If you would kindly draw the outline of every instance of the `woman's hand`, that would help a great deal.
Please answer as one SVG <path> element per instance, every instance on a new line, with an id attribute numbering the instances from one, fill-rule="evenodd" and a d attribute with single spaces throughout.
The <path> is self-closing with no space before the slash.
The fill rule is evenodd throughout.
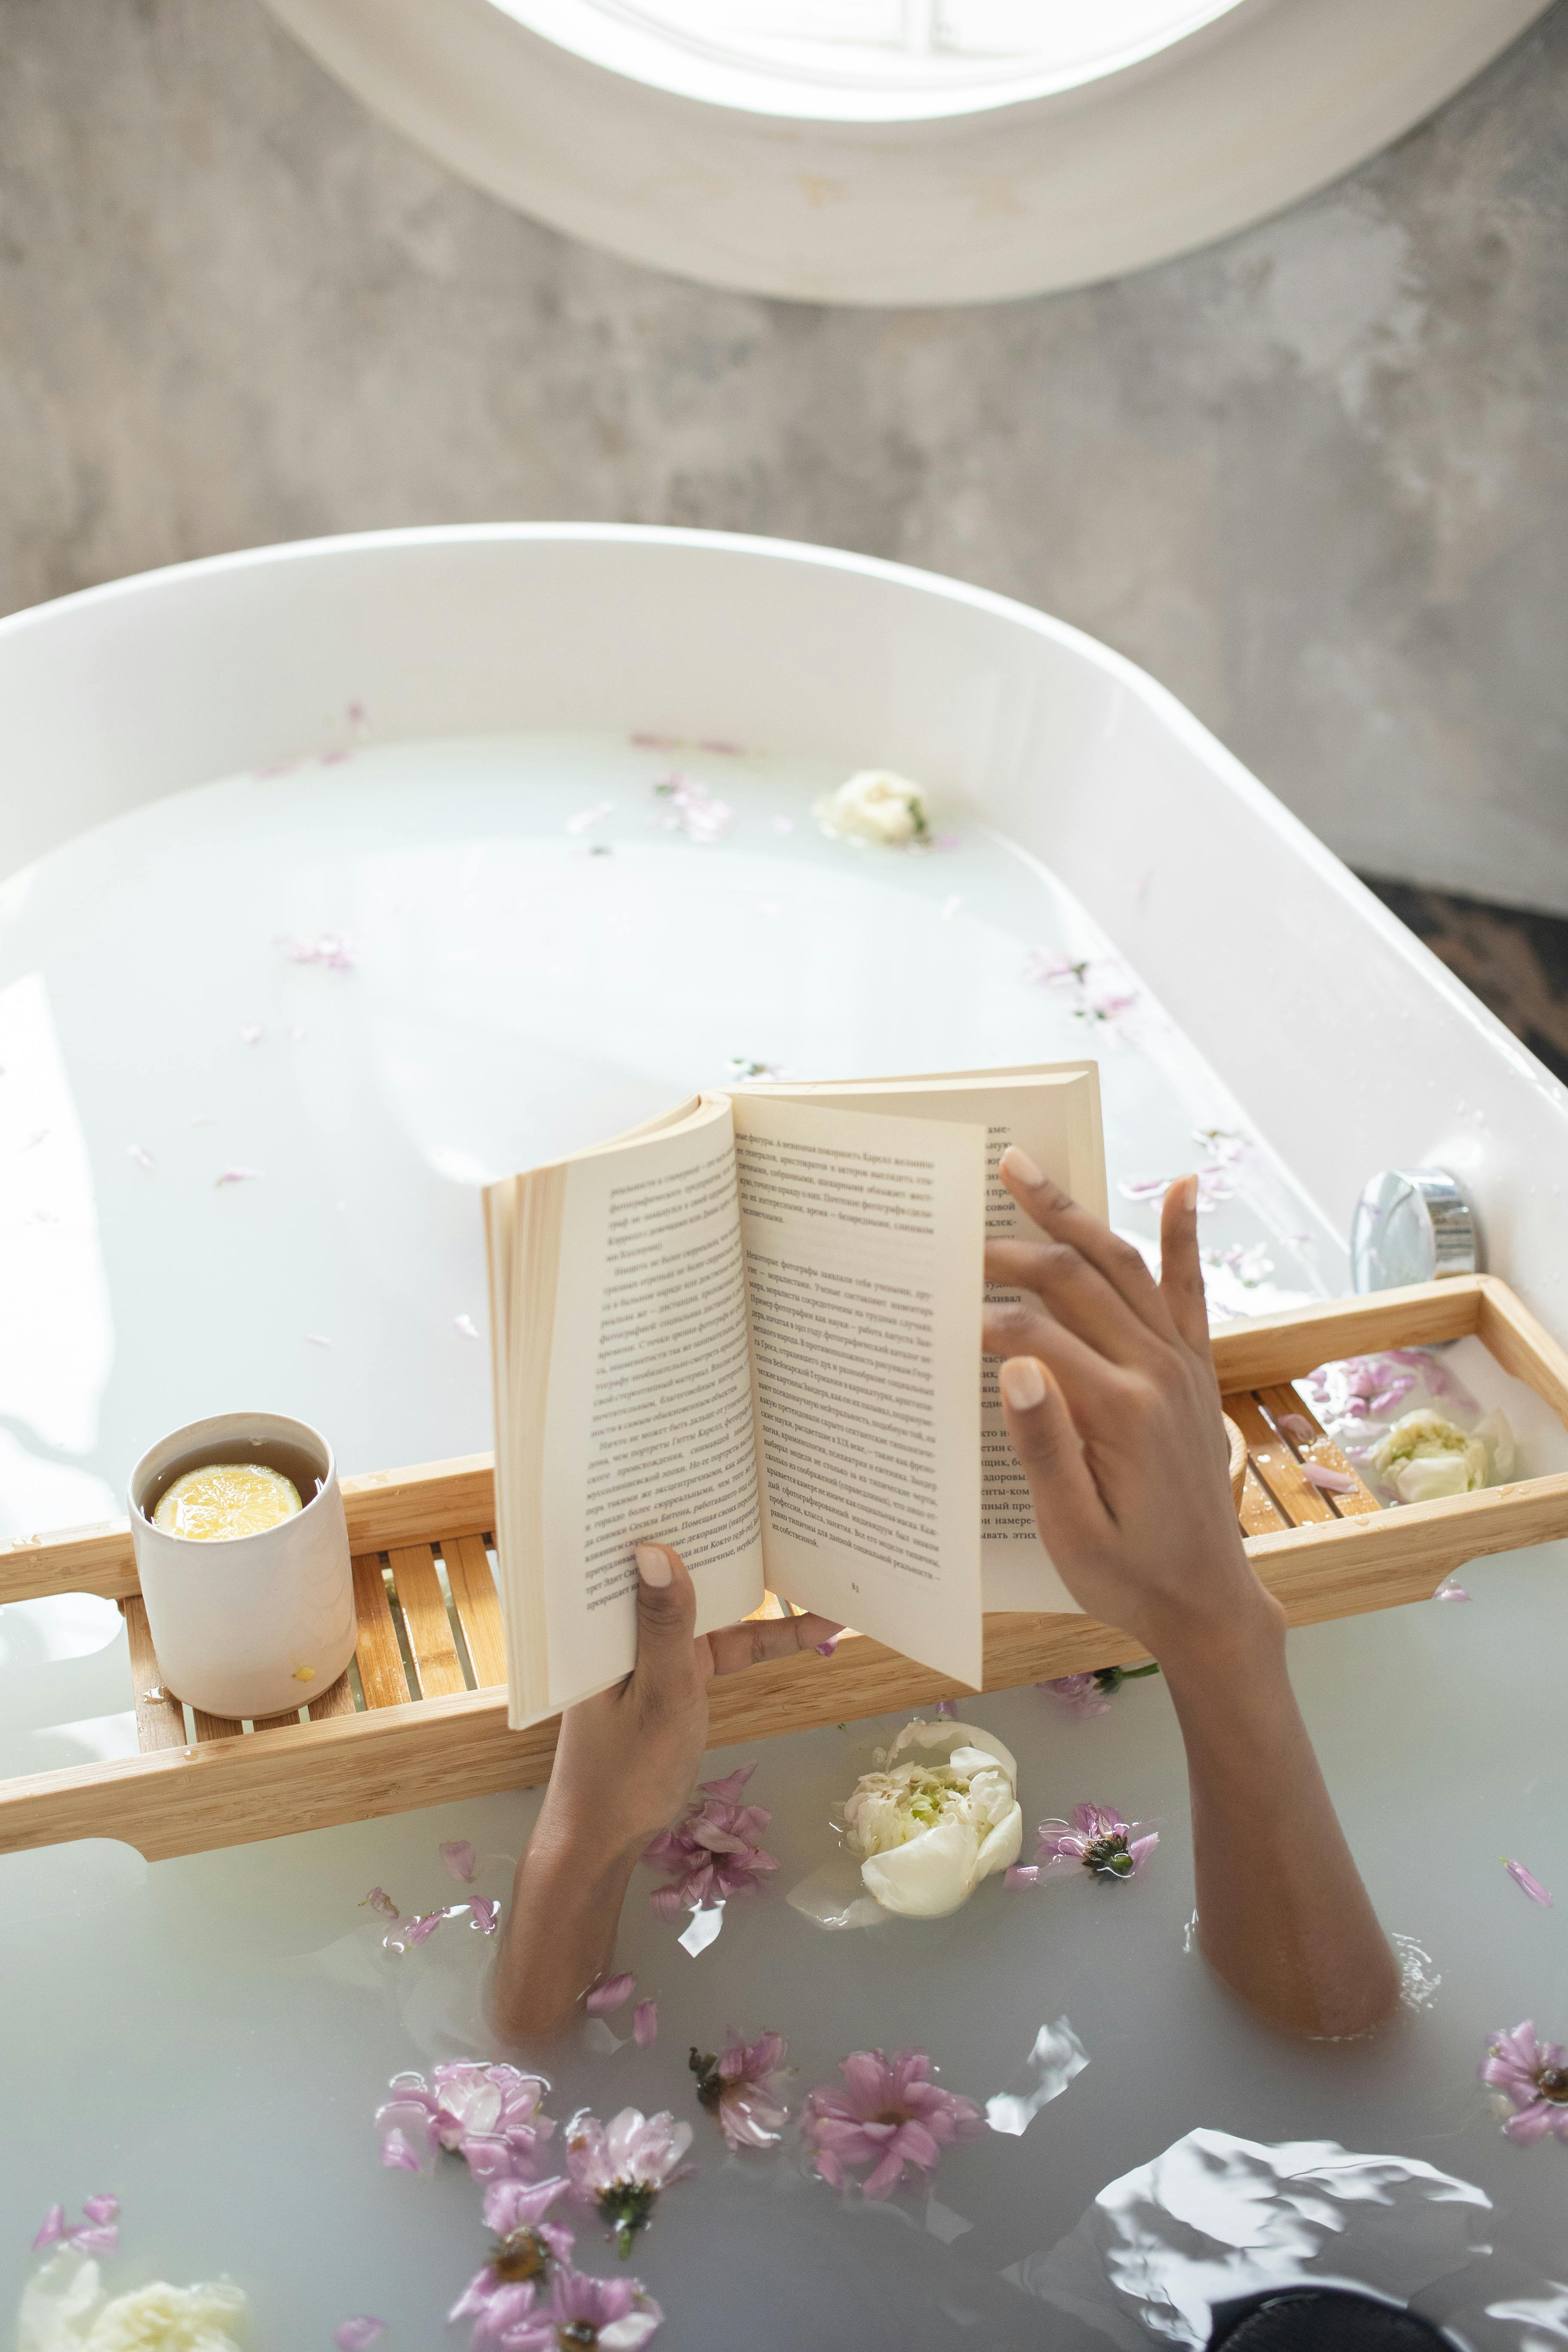
<path id="1" fill-rule="evenodd" d="M 709 1678 L 826 1643 L 842 1629 L 816 1614 L 748 1621 L 696 1640 L 696 1596 L 685 1564 L 671 1548 L 647 1543 L 638 1547 L 637 1650 L 635 1670 L 622 1684 L 565 1710 L 546 1797 L 527 1850 L 519 1864 L 489 2002 L 497 2029 L 509 2042 L 549 2040 L 565 2028 L 582 1997 L 610 1967 L 620 1914 L 630 1875 L 652 1835 L 673 1820 L 689 1797 L 707 1743 Z"/>
<path id="2" fill-rule="evenodd" d="M 1005 1358 L 999 1379 L 1009 1431 L 1030 1486 L 1041 1538 L 1069 1590 L 1089 1613 L 1135 1634 L 1155 1654 L 1279 1628 L 1283 1617 L 1256 1580 L 1243 1549 L 1228 1478 L 1227 1451 L 1211 1351 L 1196 1236 L 1195 1177 L 1178 1180 L 1166 1194 L 1162 1219 L 1162 1279 L 1156 1284 L 1137 1251 L 1053 1186 L 1016 1147 L 1001 1160 L 1002 1180 L 1041 1232 L 1039 1241 L 999 1240 L 986 1246 L 986 1279 L 1024 1292 L 1021 1301 L 988 1303 L 984 1325 L 986 1351 Z"/>
<path id="3" fill-rule="evenodd" d="M 641 1850 L 655 1832 L 673 1820 L 691 1793 L 708 1740 L 710 1677 L 798 1653 L 831 1639 L 841 1629 L 818 1615 L 750 1620 L 695 1640 L 696 1597 L 689 1575 L 678 1553 L 667 1547 L 647 1543 L 638 1547 L 637 1664 L 625 1682 L 565 1710 L 546 1804 L 570 1837 L 603 1851 Z"/>
<path id="4" fill-rule="evenodd" d="M 1091 1613 L 1136 1635 L 1159 1659 L 1183 1731 L 1191 1790 L 1199 1944 L 1219 1976 L 1278 2025 L 1332 2037 L 1362 2032 L 1388 2016 L 1398 2000 L 1399 1978 L 1334 1812 L 1286 1672 L 1283 1612 L 1253 1575 L 1237 1525 L 1197 1252 L 1194 1177 L 1173 1184 L 1162 1210 L 1162 1279 L 1156 1285 L 1137 1252 L 1064 1196 L 1016 1149 L 1000 1163 L 1005 1182 L 1041 1231 L 1040 1242 L 998 1241 L 986 1248 L 987 1278 L 1026 1293 L 1021 1302 L 991 1304 L 984 1321 L 986 1349 L 1005 1357 L 999 1376 L 1010 1433 L 1029 1482 L 1041 1537 L 1073 1594 Z"/>

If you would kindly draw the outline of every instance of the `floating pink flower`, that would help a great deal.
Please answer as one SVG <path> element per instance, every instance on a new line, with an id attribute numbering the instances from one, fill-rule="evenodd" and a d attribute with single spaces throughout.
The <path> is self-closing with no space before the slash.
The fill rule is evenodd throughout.
<path id="1" fill-rule="evenodd" d="M 1500 2030 L 1493 2035 L 1480 2070 L 1481 2079 L 1503 2095 L 1515 2109 L 1502 2124 L 1503 2135 L 1517 2144 L 1528 2145 L 1550 2134 L 1568 2142 L 1568 2067 L 1562 2044 L 1538 2042 L 1532 2021 L 1526 2020 L 1510 2032 Z"/>
<path id="2" fill-rule="evenodd" d="M 593 1987 L 585 1997 L 584 2006 L 589 2015 L 604 2014 L 622 2006 L 635 1989 L 636 1977 L 628 1971 L 616 1975 Z"/>
<path id="3" fill-rule="evenodd" d="M 474 1876 L 476 1865 L 476 1850 L 471 1841 L 455 1840 L 442 1843 L 438 1847 L 439 1857 L 451 1876 L 462 1883 L 470 1883 Z"/>
<path id="4" fill-rule="evenodd" d="M 476 1930 L 488 1936 L 493 1936 L 498 1930 L 500 1911 L 499 1901 L 474 1896 L 469 1903 L 470 1925 Z"/>
<path id="5" fill-rule="evenodd" d="M 731 2149 L 739 2152 L 777 2144 L 789 2111 L 779 2092 L 786 2078 L 787 2041 L 777 2032 L 765 2032 L 748 2044 L 731 2027 L 721 2053 L 703 2056 L 693 2045 L 688 2062 L 697 2079 L 697 2095 L 701 2105 L 712 2115 Z"/>
<path id="6" fill-rule="evenodd" d="M 280 941 L 290 961 L 300 964 L 315 964 L 337 971 L 347 971 L 354 969 L 355 952 L 352 943 L 345 935 L 331 930 L 316 934 L 291 934 Z"/>
<path id="7" fill-rule="evenodd" d="M 638 2003 L 634 2013 L 633 2025 L 633 2039 L 639 2048 L 650 2047 L 658 2036 L 658 2006 L 656 1999 L 648 1998 Z"/>
<path id="8" fill-rule="evenodd" d="M 646 1848 L 642 1859 L 649 1867 L 671 1873 L 667 1884 L 652 1892 L 651 1904 L 661 1917 L 674 1919 L 681 1910 L 713 1906 L 733 1895 L 757 1893 L 760 1876 L 778 1867 L 776 1859 L 754 1843 L 754 1833 L 772 1822 L 769 1810 L 736 1801 L 755 1766 L 748 1762 L 720 1780 L 699 1785 L 699 1795 L 675 1827 L 660 1832 Z"/>
<path id="9" fill-rule="evenodd" d="M 437 1907 L 429 1913 L 415 1916 L 402 1931 L 401 1940 L 410 1947 L 417 1947 L 429 1939 L 438 1927 L 444 1923 L 448 1915 L 445 1907 Z"/>
<path id="10" fill-rule="evenodd" d="M 542 2301 L 534 2283 L 523 2283 L 504 2291 L 476 2327 L 472 2340 L 475 2347 L 495 2345 L 509 2352 L 639 2352 L 662 2323 L 663 2312 L 637 2280 L 597 2277 L 567 2270 L 556 2270 Z M 460 2304 L 450 2315 L 455 2318 L 463 2311 Z"/>
<path id="11" fill-rule="evenodd" d="M 386 2322 L 369 2315 L 358 2315 L 344 2320 L 334 2331 L 332 2340 L 336 2352 L 364 2352 L 385 2333 Z"/>
<path id="12" fill-rule="evenodd" d="M 80 2223 L 68 2224 L 62 2204 L 53 2203 L 31 2242 L 31 2250 L 37 2252 L 62 2242 L 83 2254 L 111 2256 L 119 2251 L 119 2200 L 111 2194 L 100 2193 L 84 2200 L 84 2219 Z"/>
<path id="13" fill-rule="evenodd" d="M 1110 1712 L 1109 1703 L 1100 1693 L 1098 1677 L 1094 1673 L 1079 1673 L 1037 1683 L 1036 1686 L 1061 1705 L 1067 1711 L 1082 1719 L 1089 1719 Z"/>
<path id="14" fill-rule="evenodd" d="M 497 2239 L 489 2261 L 471 2281 L 447 2315 L 449 2323 L 470 2317 L 475 2323 L 471 2341 L 475 2347 L 512 2345 L 510 2330 L 532 2310 L 536 2288 L 556 2267 L 570 2263 L 574 2242 L 573 2231 L 544 2218 L 569 2184 L 562 2177 L 530 2185 L 513 2180 L 491 2182 L 484 2197 L 484 2219 Z"/>
<path id="15" fill-rule="evenodd" d="M 854 2053 L 840 2063 L 846 2088 L 826 2084 L 809 2093 L 803 2108 L 802 2135 L 818 2174 L 836 2189 L 844 2187 L 847 2168 L 868 2164 L 872 2168 L 862 2182 L 864 2196 L 877 2200 L 890 2195 L 909 2168 L 930 2176 L 943 2147 L 974 2139 L 986 2128 L 976 2104 L 931 2082 L 931 2059 L 919 2050 L 899 2053 L 889 2061 L 881 2051 Z"/>
<path id="16" fill-rule="evenodd" d="M 1553 1897 L 1523 1864 L 1514 1860 L 1503 1857 L 1504 1866 L 1508 1874 L 1529 1898 L 1542 1907 L 1553 1907 Z"/>
<path id="17" fill-rule="evenodd" d="M 564 2154 L 573 2191 L 581 2202 L 595 2206 L 610 2226 L 621 2260 L 628 2256 L 635 2235 L 649 2224 L 659 2193 L 691 2170 L 683 2161 L 692 2137 L 691 2126 L 665 2111 L 649 2116 L 629 2106 L 605 2124 L 584 2110 L 568 2126 Z"/>
<path id="18" fill-rule="evenodd" d="M 376 2110 L 375 2122 L 384 2133 L 383 2163 L 405 2167 L 405 2147 L 415 2156 L 415 2169 L 443 2149 L 462 2155 L 475 2177 L 484 2180 L 531 2179 L 538 2168 L 540 2146 L 554 2133 L 554 2121 L 540 2111 L 547 2084 L 508 2064 L 458 2061 L 435 2065 L 428 2083 L 417 2073 L 393 2078 L 392 2097 Z"/>
<path id="19" fill-rule="evenodd" d="M 703 784 L 675 772 L 652 785 L 653 794 L 664 804 L 651 820 L 666 829 L 680 831 L 694 842 L 710 844 L 722 837 L 733 822 L 734 810 L 710 793 Z"/>
<path id="20" fill-rule="evenodd" d="M 1013 1887 L 1035 1885 L 1080 1867 L 1092 1874 L 1123 1880 L 1136 1875 L 1158 1842 L 1158 1833 L 1127 1822 L 1112 1811 L 1091 1803 L 1076 1805 L 1071 1823 L 1053 1819 L 1038 1825 L 1035 1864 L 1012 1866 L 1005 1874 L 1005 1884 Z"/>
<path id="21" fill-rule="evenodd" d="M 368 1906 L 388 1920 L 396 1920 L 401 1916 L 398 1907 L 382 1887 L 376 1885 L 370 1890 L 358 1907 Z"/>

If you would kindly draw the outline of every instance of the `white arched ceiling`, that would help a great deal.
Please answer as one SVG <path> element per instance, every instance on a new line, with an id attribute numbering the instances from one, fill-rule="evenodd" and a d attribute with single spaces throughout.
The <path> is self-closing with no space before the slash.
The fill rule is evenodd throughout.
<path id="1" fill-rule="evenodd" d="M 1052 38 L 1031 37 L 1017 0 L 268 0 L 275 15 L 365 104 L 460 175 L 569 236 L 698 281 L 803 300 L 883 306 L 994 300 L 1091 283 L 1189 251 L 1291 204 L 1383 148 L 1462 86 L 1542 13 L 1549 0 L 1101 0 L 1094 11 L 1059 0 Z M 921 26 L 921 37 L 889 36 L 881 16 Z M 975 37 L 940 38 L 943 17 Z"/>

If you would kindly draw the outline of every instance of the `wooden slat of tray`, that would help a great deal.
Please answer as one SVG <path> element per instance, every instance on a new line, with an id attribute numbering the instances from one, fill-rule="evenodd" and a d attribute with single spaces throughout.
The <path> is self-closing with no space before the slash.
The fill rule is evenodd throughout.
<path id="1" fill-rule="evenodd" d="M 192 1706 L 192 1717 L 198 1742 L 204 1742 L 242 1738 L 244 1735 L 243 1722 L 238 1719 L 224 1718 L 210 1715 Z"/>
<path id="2" fill-rule="evenodd" d="M 1253 1468 L 1249 1458 L 1244 1483 L 1238 1515 L 1245 1538 L 1278 1530 L 1290 1524 L 1282 1514 Z"/>
<path id="3" fill-rule="evenodd" d="M 1241 1430 L 1248 1447 L 1249 1463 L 1289 1524 L 1296 1526 L 1331 1521 L 1336 1517 L 1326 1496 L 1308 1480 L 1293 1449 L 1273 1426 L 1254 1394 L 1227 1394 L 1224 1400 L 1225 1410 Z"/>
<path id="4" fill-rule="evenodd" d="M 347 1715 L 352 1717 L 356 1711 L 354 1699 L 346 1671 L 320 1696 L 310 1701 L 308 1712 L 311 1720 L 318 1722 Z"/>
<path id="5" fill-rule="evenodd" d="M 367 1709 L 372 1710 L 406 1703 L 411 1696 L 385 1588 L 380 1553 L 353 1555 L 352 1566 L 358 1633 L 355 1655 Z"/>
<path id="6" fill-rule="evenodd" d="M 468 1651 L 477 1687 L 504 1686 L 507 1680 L 504 1627 L 484 1538 L 474 1536 L 443 1538 L 441 1547 L 453 1599 Z"/>
<path id="7" fill-rule="evenodd" d="M 423 1698 L 451 1695 L 466 1690 L 466 1679 L 454 1641 L 431 1545 L 389 1549 L 387 1557 Z"/>
<path id="8" fill-rule="evenodd" d="M 253 1718 L 253 1731 L 258 1732 L 300 1725 L 300 1714 L 297 1708 L 291 1711 L 266 1717 Z"/>
<path id="9" fill-rule="evenodd" d="M 162 1687 L 162 1671 L 153 1648 L 144 1601 L 137 1594 L 121 1602 L 126 1626 L 139 1747 L 144 1753 L 187 1745 L 183 1706 Z"/>
<path id="10" fill-rule="evenodd" d="M 1258 1399 L 1278 1428 L 1281 1416 L 1294 1416 L 1306 1424 L 1310 1434 L 1303 1440 L 1281 1432 L 1300 1457 L 1335 1471 L 1353 1481 L 1349 1490 L 1332 1493 L 1331 1498 L 1336 1515 L 1342 1517 L 1379 1511 L 1384 1507 L 1334 1441 L 1327 1435 L 1316 1415 L 1293 1386 L 1287 1384 L 1261 1389 Z"/>

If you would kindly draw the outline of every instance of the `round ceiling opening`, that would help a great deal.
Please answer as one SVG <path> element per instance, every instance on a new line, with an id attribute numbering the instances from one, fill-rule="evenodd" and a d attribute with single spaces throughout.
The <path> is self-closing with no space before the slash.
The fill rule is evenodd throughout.
<path id="1" fill-rule="evenodd" d="M 1026 101 L 1079 87 L 1154 56 L 1233 10 L 1241 0 L 492 0 L 510 17 L 591 63 L 683 97 L 766 114 L 825 121 L 886 121 L 925 120 Z"/>

